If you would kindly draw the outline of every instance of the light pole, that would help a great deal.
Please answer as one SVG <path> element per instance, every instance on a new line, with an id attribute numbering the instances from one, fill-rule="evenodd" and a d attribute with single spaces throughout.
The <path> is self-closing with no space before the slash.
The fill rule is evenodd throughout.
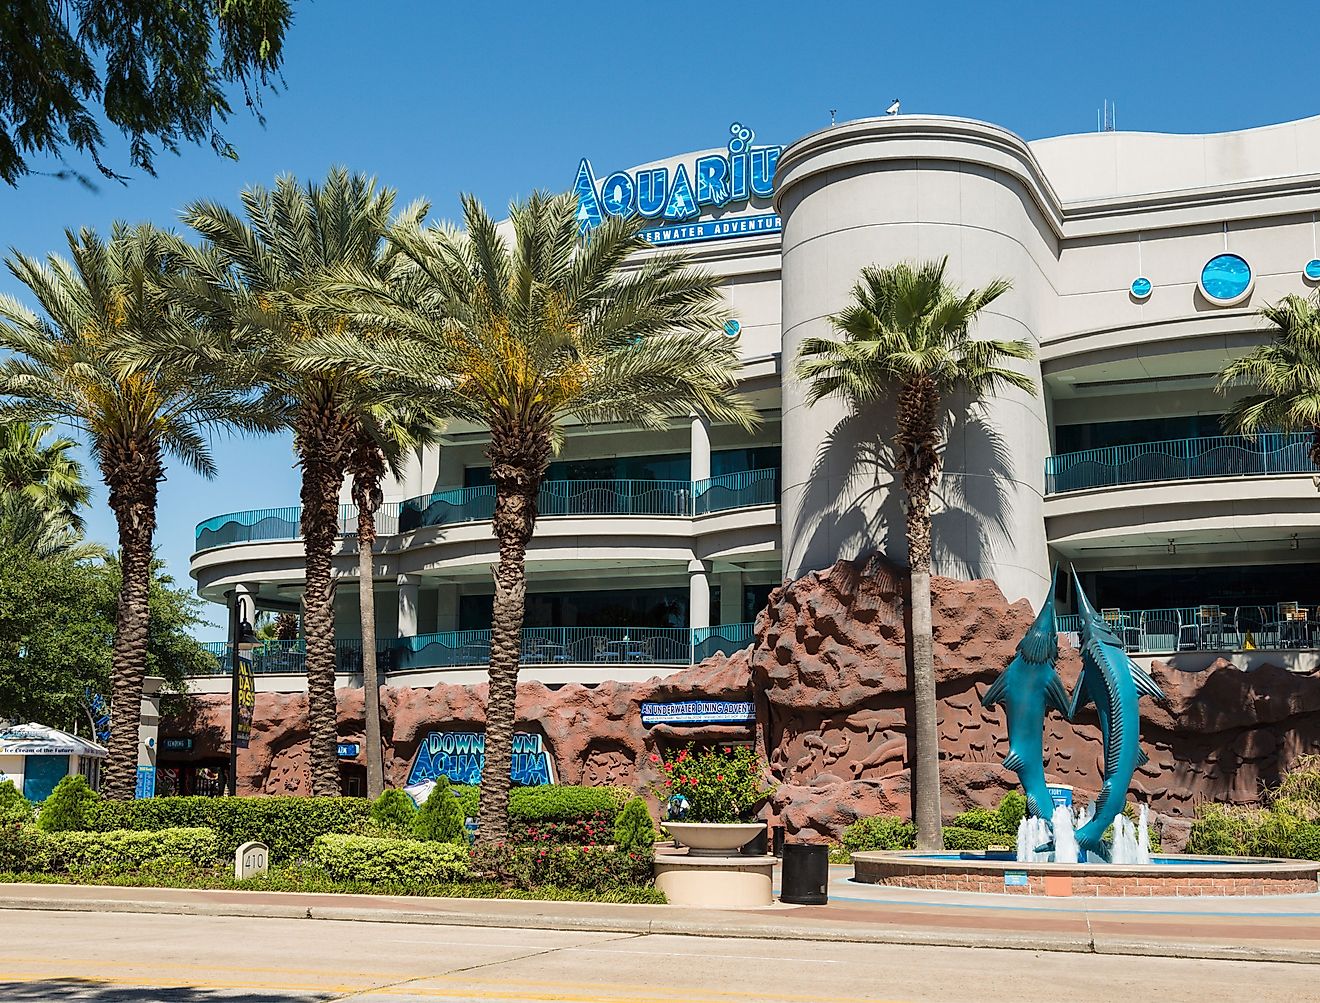
<path id="1" fill-rule="evenodd" d="M 250 621 L 243 617 L 243 596 L 237 589 L 233 592 L 230 616 L 231 689 L 231 742 L 229 772 L 229 787 L 231 796 L 237 794 L 237 763 L 239 744 L 238 734 L 240 719 L 240 681 L 243 668 L 240 655 L 241 651 L 249 651 L 256 646 L 257 639 Z M 254 685 L 250 668 L 246 674 L 248 687 Z"/>

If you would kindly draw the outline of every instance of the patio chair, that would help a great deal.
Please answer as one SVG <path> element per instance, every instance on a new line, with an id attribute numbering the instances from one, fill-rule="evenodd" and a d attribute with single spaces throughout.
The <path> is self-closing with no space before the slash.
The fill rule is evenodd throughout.
<path id="1" fill-rule="evenodd" d="M 1145 651 L 1174 651 L 1179 650 L 1183 624 L 1180 612 L 1175 609 L 1171 610 L 1146 611 L 1141 614 L 1140 627 L 1141 644 L 1138 650 Z"/>
<path id="2" fill-rule="evenodd" d="M 1101 610 L 1101 614 L 1106 623 L 1121 640 L 1126 651 L 1133 652 L 1140 650 L 1140 632 L 1137 627 L 1133 626 L 1131 616 L 1116 608 L 1106 608 Z"/>

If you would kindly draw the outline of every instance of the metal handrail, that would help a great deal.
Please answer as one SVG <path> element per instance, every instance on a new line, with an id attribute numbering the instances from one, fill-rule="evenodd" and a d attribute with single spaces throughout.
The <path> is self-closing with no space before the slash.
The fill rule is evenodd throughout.
<path id="1" fill-rule="evenodd" d="M 754 625 L 738 623 L 706 628 L 666 627 L 526 627 L 522 633 L 521 665 L 687 665 L 721 651 L 728 655 L 752 642 Z M 435 668 L 485 667 L 490 661 L 490 629 L 430 633 L 410 637 L 377 639 L 381 671 L 396 672 Z M 249 654 L 256 674 L 298 674 L 305 671 L 305 640 L 263 641 Z M 361 640 L 336 640 L 338 672 L 360 672 Z M 216 666 L 206 675 L 226 675 L 230 672 L 229 643 L 221 640 L 201 645 L 216 658 Z"/>
<path id="2" fill-rule="evenodd" d="M 1303 433 L 1263 433 L 1251 439 L 1239 436 L 1198 437 L 1107 447 L 1048 456 L 1045 460 L 1045 491 L 1050 494 L 1127 484 L 1238 476 L 1263 476 L 1318 472 L 1310 457 L 1311 435 Z"/>
<path id="3" fill-rule="evenodd" d="M 779 471 L 774 467 L 697 480 L 544 480 L 537 499 L 539 516 L 619 516 L 684 517 L 778 502 Z M 447 489 L 385 505 L 377 513 L 377 532 L 381 537 L 428 527 L 486 521 L 494 516 L 495 486 L 480 486 Z M 295 540 L 300 537 L 300 506 L 253 510 L 216 516 L 199 523 L 196 529 L 196 552 L 244 542 Z M 346 537 L 356 533 L 356 507 L 340 506 L 340 533 Z"/>
<path id="4" fill-rule="evenodd" d="M 1256 649 L 1320 649 L 1320 611 L 1314 606 L 1301 605 L 1308 615 L 1286 615 L 1288 603 L 1250 604 L 1233 605 L 1221 603 L 1158 609 L 1106 609 L 1100 611 L 1111 630 L 1130 653 L 1163 653 L 1193 650 L 1225 651 L 1243 649 L 1248 641 Z M 1080 629 L 1080 614 L 1061 614 L 1056 617 L 1056 629 L 1061 635 L 1075 635 Z"/>

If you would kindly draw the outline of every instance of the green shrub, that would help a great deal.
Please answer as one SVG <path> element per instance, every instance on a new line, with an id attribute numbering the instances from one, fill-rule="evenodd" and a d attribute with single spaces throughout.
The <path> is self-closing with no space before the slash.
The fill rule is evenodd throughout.
<path id="1" fill-rule="evenodd" d="M 7 823 L 29 824 L 33 822 L 35 817 L 35 806 L 22 795 L 11 780 L 5 780 L 0 783 L 0 824 Z"/>
<path id="2" fill-rule="evenodd" d="M 397 833 L 401 837 L 411 834 L 417 809 L 411 797 L 400 789 L 388 788 L 373 802 L 370 813 L 370 819 L 381 831 Z"/>
<path id="3" fill-rule="evenodd" d="M 1002 834 L 986 832 L 954 825 L 950 825 L 943 828 L 944 845 L 947 850 L 956 851 L 983 851 L 992 846 L 1006 846 L 1010 843 Z"/>
<path id="4" fill-rule="evenodd" d="M 521 890 L 551 887 L 597 892 L 649 886 L 653 878 L 653 854 L 648 850 L 627 851 L 596 846 L 581 847 L 563 846 L 518 846 L 502 844 L 497 846 L 477 846 L 472 851 L 472 869 L 481 876 Z"/>
<path id="5" fill-rule="evenodd" d="M 614 823 L 614 844 L 618 850 L 627 852 L 641 850 L 650 852 L 654 846 L 656 835 L 655 828 L 646 801 L 640 797 L 635 797 L 626 804 Z"/>
<path id="6" fill-rule="evenodd" d="M 1320 861 L 1320 824 L 1309 822 L 1298 825 L 1293 831 L 1290 849 L 1288 856 L 1303 860 Z"/>
<path id="7" fill-rule="evenodd" d="M 1271 795 L 1273 804 L 1277 806 L 1280 801 L 1292 802 L 1291 813 L 1296 814 L 1308 821 L 1314 821 L 1320 814 L 1320 755 L 1306 755 L 1298 758 L 1282 778 L 1279 786 Z"/>
<path id="8" fill-rule="evenodd" d="M 1198 806 L 1187 844 L 1188 853 L 1227 856 L 1250 855 L 1258 842 L 1257 836 L 1264 812 L 1211 802 L 1207 802 Z"/>
<path id="9" fill-rule="evenodd" d="M 479 813 L 479 807 L 480 787 L 476 785 L 451 785 L 451 789 L 457 799 L 464 814 L 465 818 L 477 818 Z"/>
<path id="10" fill-rule="evenodd" d="M 144 869 L 183 869 L 213 867 L 218 864 L 216 833 L 209 828 L 175 828 L 152 831 L 125 831 L 89 832 L 72 830 L 54 833 L 49 835 L 53 869 L 75 874 L 128 873 Z"/>
<path id="11" fill-rule="evenodd" d="M 58 832 L 88 828 L 89 816 L 93 813 L 100 798 L 90 787 L 85 777 L 76 774 L 67 776 L 60 780 L 42 805 L 36 823 L 45 832 Z"/>
<path id="12" fill-rule="evenodd" d="M 127 829 L 145 831 L 184 827 L 204 827 L 216 830 L 219 856 L 230 860 L 239 845 L 252 840 L 262 841 L 270 847 L 272 862 L 282 863 L 306 856 L 318 835 L 359 831 L 369 820 L 372 803 L 365 799 L 282 796 L 230 797 L 191 796 L 187 797 L 160 797 L 129 801 L 102 801 L 96 805 L 88 828 L 99 830 Z"/>
<path id="13" fill-rule="evenodd" d="M 404 883 L 418 885 L 437 884 L 464 879 L 469 873 L 467 849 L 450 844 L 415 840 L 375 838 L 342 834 L 328 834 L 317 837 L 311 848 L 310 860 L 335 881 L 382 883 Z"/>
<path id="14" fill-rule="evenodd" d="M 50 869 L 52 852 L 51 844 L 52 836 L 33 825 L 14 822 L 0 822 L 0 872 L 44 872 Z"/>
<path id="15" fill-rule="evenodd" d="M 850 852 L 911 849 L 915 847 L 916 830 L 914 824 L 897 816 L 877 816 L 858 820 L 847 827 L 842 834 L 841 842 L 844 849 Z"/>
<path id="16" fill-rule="evenodd" d="M 514 787 L 510 792 L 509 813 L 509 841 L 515 843 L 544 843 L 577 845 L 606 843 L 612 839 L 614 823 L 622 807 L 633 795 L 628 788 L 612 786 L 543 785 Z M 464 785 L 452 787 L 466 817 L 477 818 L 479 810 L 480 787 Z"/>
<path id="17" fill-rule="evenodd" d="M 467 847 L 468 841 L 462 809 L 446 778 L 441 776 L 412 821 L 415 838 L 426 841 L 457 844 Z"/>
<path id="18" fill-rule="evenodd" d="M 683 820 L 691 822 L 725 823 L 754 821 L 769 792 L 762 780 L 762 764 L 750 746 L 726 746 L 702 749 L 690 744 L 674 757 L 663 762 L 664 781 L 653 791 L 662 804 L 680 793 L 690 803 Z"/>
<path id="19" fill-rule="evenodd" d="M 1010 790 L 1002 799 L 997 809 L 997 813 L 999 817 L 999 831 L 1010 834 L 1015 837 L 1021 822 L 1025 818 L 1027 811 L 1027 800 L 1023 792 L 1016 790 Z"/>
<path id="20" fill-rule="evenodd" d="M 1002 819 L 997 810 L 983 807 L 975 807 L 954 817 L 951 822 L 951 826 L 1004 836 L 1016 836 L 1017 828 L 1015 824 L 1011 832 L 1004 829 Z"/>

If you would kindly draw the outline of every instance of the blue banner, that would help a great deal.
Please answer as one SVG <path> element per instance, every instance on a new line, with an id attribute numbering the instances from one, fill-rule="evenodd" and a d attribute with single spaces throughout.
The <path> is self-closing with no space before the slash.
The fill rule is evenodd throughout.
<path id="1" fill-rule="evenodd" d="M 155 797 L 156 779 L 156 767 L 152 765 L 137 765 L 135 799 L 148 799 Z"/>
<path id="2" fill-rule="evenodd" d="M 642 702 L 640 708 L 643 725 L 668 724 L 709 724 L 716 723 L 753 724 L 755 720 L 755 708 L 753 702 L 717 701 L 686 701 L 665 703 Z"/>

